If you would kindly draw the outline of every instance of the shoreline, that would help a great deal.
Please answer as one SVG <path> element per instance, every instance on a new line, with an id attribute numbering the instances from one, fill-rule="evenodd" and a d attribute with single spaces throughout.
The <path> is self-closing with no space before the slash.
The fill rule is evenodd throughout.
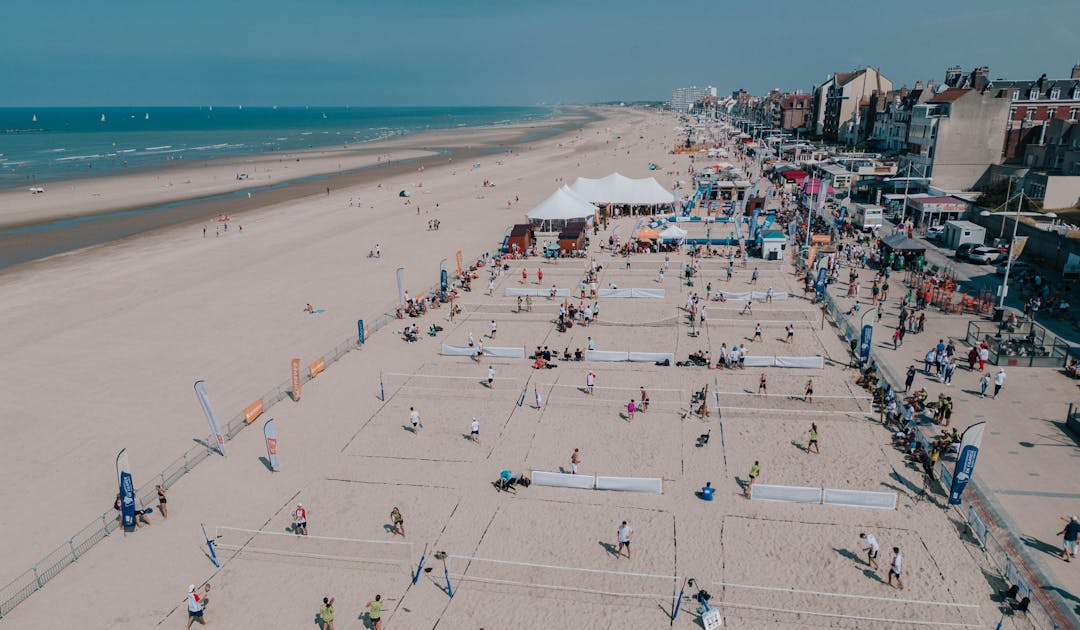
<path id="1" fill-rule="evenodd" d="M 427 160 L 470 160 L 484 156 L 507 153 L 530 142 L 555 137 L 604 118 L 597 109 L 587 109 L 535 123 L 440 130 L 425 132 L 355 149 L 338 149 L 351 157 L 410 153 L 405 157 L 364 164 L 346 169 L 321 169 L 295 177 L 270 183 L 253 180 L 240 180 L 228 190 L 209 194 L 173 197 L 162 195 L 155 200 L 80 213 L 72 212 L 39 221 L 18 221 L 0 225 L 0 273 L 55 256 L 109 243 L 155 230 L 201 220 L 212 220 L 219 215 L 240 216 L 248 212 L 318 194 L 325 189 L 335 190 L 366 184 L 407 173 L 418 163 Z M 238 166 L 236 159 L 217 158 L 154 170 L 155 177 L 166 171 L 182 174 L 185 166 L 188 170 Z M 288 155 L 262 154 L 280 160 L 303 155 L 324 157 L 327 151 L 314 149 L 310 152 L 292 153 Z M 468 142 L 467 134 L 488 134 L 501 132 L 513 132 L 509 138 L 500 137 Z M 93 181 L 100 186 L 138 175 L 102 176 Z"/>

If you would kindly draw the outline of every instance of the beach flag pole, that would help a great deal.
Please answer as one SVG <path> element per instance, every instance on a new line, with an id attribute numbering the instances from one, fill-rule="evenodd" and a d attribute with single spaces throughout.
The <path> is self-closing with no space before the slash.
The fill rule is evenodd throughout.
<path id="1" fill-rule="evenodd" d="M 380 380 L 379 384 L 380 392 L 380 400 L 385 402 L 385 393 L 383 379 L 383 374 L 384 373 L 380 372 Z"/>
<path id="2" fill-rule="evenodd" d="M 444 569 L 444 577 L 448 596 L 452 599 L 453 597 L 453 592 L 446 563 L 447 554 L 443 551 L 435 552 L 434 557 L 442 561 Z"/>
<path id="3" fill-rule="evenodd" d="M 428 544 L 426 543 L 420 560 L 417 568 L 413 576 L 412 584 L 416 584 L 423 569 L 425 561 Z"/>
<path id="4" fill-rule="evenodd" d="M 518 407 L 523 407 L 527 392 L 527 382 L 520 396 L 517 403 Z"/>
<path id="5" fill-rule="evenodd" d="M 220 568 L 220 564 L 217 558 L 214 546 L 214 542 L 208 536 L 206 532 L 204 524 L 200 524 L 203 535 L 210 554 L 210 558 L 212 562 L 216 568 Z"/>
<path id="6" fill-rule="evenodd" d="M 726 446 L 723 427 L 722 414 L 720 404 L 718 380 L 714 376 L 714 384 L 716 385 L 716 389 L 714 389 L 714 395 L 716 402 L 721 443 L 723 463 L 726 473 L 727 469 Z"/>

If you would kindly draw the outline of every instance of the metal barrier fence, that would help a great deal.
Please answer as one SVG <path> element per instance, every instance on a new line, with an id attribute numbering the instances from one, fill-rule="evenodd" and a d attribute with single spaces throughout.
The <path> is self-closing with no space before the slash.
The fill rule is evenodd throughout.
<path id="1" fill-rule="evenodd" d="M 118 528 L 118 512 L 114 510 L 103 513 L 24 572 L 0 589 L 0 620 L 17 606 Z M 192 447 L 168 465 L 148 482 L 136 490 L 136 498 L 144 505 L 149 505 L 156 501 L 156 485 L 168 489 L 197 465 L 216 452 L 212 446 L 215 442 L 213 435 L 207 435 L 201 443 Z M 339 360 L 350 351 L 360 347 L 358 333 L 347 338 L 321 357 L 326 367 Z M 291 394 L 291 380 L 277 385 L 260 398 L 264 412 Z M 249 424 L 244 413 L 240 412 L 230 419 L 224 429 L 226 440 L 231 440 Z M 384 313 L 369 324 L 365 320 L 365 336 L 371 335 L 397 319 L 396 313 Z M 310 373 L 304 370 L 302 384 L 312 380 Z M 437 292 L 437 286 L 428 292 Z"/>
<path id="2" fill-rule="evenodd" d="M 1068 618 L 1052 600 L 1047 608 L 1045 592 L 1039 584 L 1048 584 L 1047 580 L 1024 549 L 1008 538 L 1003 540 L 992 533 L 988 525 L 995 524 L 1006 532 L 1010 529 L 1000 525 L 1009 521 L 995 510 L 989 496 L 976 479 L 972 477 L 967 486 L 967 511 L 956 507 L 955 511 L 969 527 L 978 542 L 987 562 L 997 570 L 1000 576 L 1006 583 L 1017 585 L 1022 593 L 1027 592 L 1030 599 L 1030 605 L 1023 618 L 1034 628 L 1041 630 L 1057 630 L 1063 627 L 1055 620 Z M 825 311 L 842 336 L 850 343 L 858 343 L 860 330 L 856 324 L 851 323 L 833 297 L 826 291 L 823 298 Z M 904 376 L 896 373 L 879 355 L 878 349 L 871 347 L 870 356 L 875 363 L 884 382 L 889 383 L 894 392 L 901 392 Z M 943 480 L 952 473 L 943 462 L 941 482 L 947 491 L 949 485 Z M 920 441 L 927 441 L 920 431 Z M 1059 614 L 1055 616 L 1050 613 L 1050 608 Z"/>

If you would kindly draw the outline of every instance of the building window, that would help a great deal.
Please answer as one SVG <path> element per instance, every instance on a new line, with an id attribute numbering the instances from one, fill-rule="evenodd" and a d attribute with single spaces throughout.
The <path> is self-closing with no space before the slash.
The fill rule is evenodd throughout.
<path id="1" fill-rule="evenodd" d="M 1057 107 L 1049 107 L 1047 110 L 1047 119 L 1050 120 L 1054 119 L 1056 117 Z"/>
<path id="2" fill-rule="evenodd" d="M 1016 115 L 1017 109 L 1016 107 L 1011 107 L 1009 111 L 1009 118 L 1010 120 L 1014 120 L 1016 119 Z"/>
<path id="3" fill-rule="evenodd" d="M 1060 97 L 1060 89 L 1055 87 L 1051 90 L 1050 97 L 1051 100 L 1058 100 Z"/>
<path id="4" fill-rule="evenodd" d="M 1038 100 L 1040 93 L 1039 89 L 1037 88 L 1032 88 L 1029 93 L 1029 100 Z"/>
<path id="5" fill-rule="evenodd" d="M 1033 108 L 1028 108 L 1026 114 L 1026 120 L 1029 121 L 1033 121 L 1035 116 L 1036 110 L 1036 108 L 1032 107 Z"/>
<path id="6" fill-rule="evenodd" d="M 1072 90 L 1072 98 L 1073 100 L 1080 99 L 1080 87 L 1077 87 Z"/>
<path id="7" fill-rule="evenodd" d="M 1072 107 L 1069 111 L 1069 121 L 1077 121 L 1078 117 L 1080 114 L 1080 108 Z"/>
<path id="8" fill-rule="evenodd" d="M 1018 89 L 1013 91 L 1012 96 L 1012 100 L 1020 100 L 1020 89 L 1019 91 Z"/>

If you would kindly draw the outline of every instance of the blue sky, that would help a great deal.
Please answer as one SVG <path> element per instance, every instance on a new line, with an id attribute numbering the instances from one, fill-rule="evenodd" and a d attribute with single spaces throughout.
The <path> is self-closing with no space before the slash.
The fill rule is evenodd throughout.
<path id="1" fill-rule="evenodd" d="M 444 1 L 288 0 L 106 0 L 3 0 L 0 34 L 0 106 L 245 104 L 250 105 L 494 105 L 668 98 L 673 86 L 711 83 L 726 92 L 742 87 L 758 94 L 773 88 L 807 90 L 831 72 L 866 65 L 876 66 L 897 85 L 941 76 L 948 65 L 989 65 L 991 78 L 1063 77 L 1080 58 L 1080 14 L 1076 0 L 992 0 L 962 1 L 890 0 L 769 2 L 626 0 Z"/>

